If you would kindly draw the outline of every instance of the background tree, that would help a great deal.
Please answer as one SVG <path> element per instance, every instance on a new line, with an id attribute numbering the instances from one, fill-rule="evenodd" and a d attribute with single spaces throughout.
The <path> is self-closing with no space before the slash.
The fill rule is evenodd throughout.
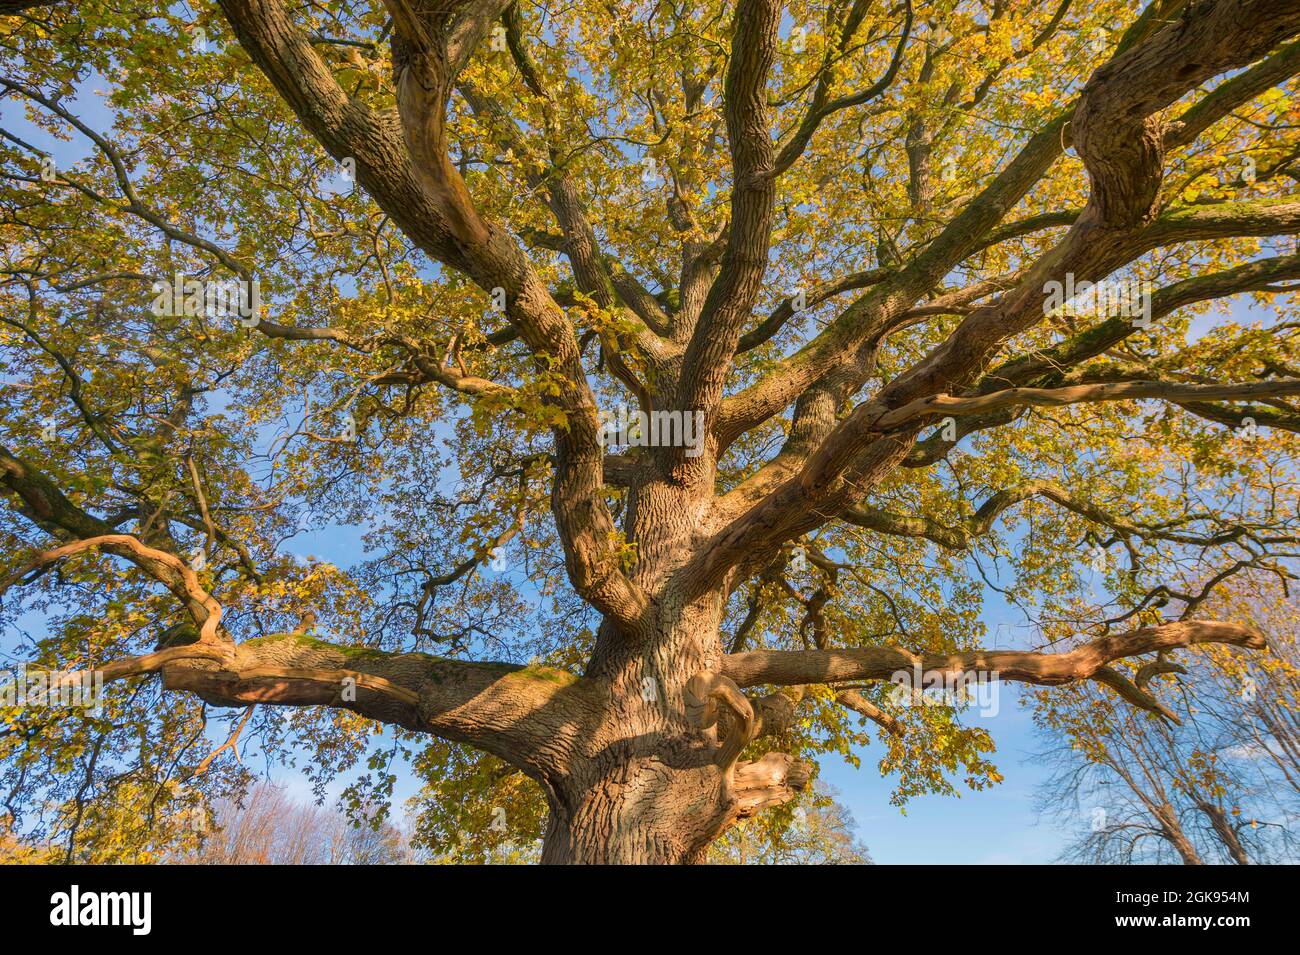
<path id="1" fill-rule="evenodd" d="M 1070 824 L 1079 835 L 1064 855 L 1069 860 L 1093 863 L 1178 862 L 1191 865 L 1295 862 L 1297 841 L 1294 827 L 1300 802 L 1290 780 L 1292 772 L 1290 728 L 1300 697 L 1295 665 L 1296 615 L 1290 597 L 1261 590 L 1219 594 L 1216 603 L 1229 599 L 1270 630 L 1272 654 L 1266 657 L 1219 651 L 1197 658 L 1189 669 L 1166 665 L 1164 676 L 1150 670 L 1134 677 L 1163 699 L 1167 717 L 1119 708 L 1092 689 L 1039 698 L 1036 719 L 1050 741 L 1045 756 L 1057 769 L 1039 797 L 1046 814 Z"/>
<path id="2" fill-rule="evenodd" d="M 505 0 L 235 1 L 167 9 L 96 3 L 4 3 L 0 277 L 4 620 L 17 660 L 57 669 L 97 667 L 111 688 L 99 714 L 10 709 L 0 741 L 2 799 L 23 832 L 54 839 L 75 859 L 87 815 L 102 805 L 204 806 L 249 784 L 239 746 L 300 766 L 317 787 L 347 771 L 354 806 L 386 806 L 401 762 L 453 743 L 518 770 L 546 803 L 543 862 L 697 862 L 729 827 L 796 799 L 819 756 L 879 738 L 898 799 L 997 782 L 989 737 L 952 706 L 909 706 L 887 684 L 898 671 L 997 671 L 1002 679 L 1050 687 L 1094 681 L 1139 710 L 1160 707 L 1119 662 L 1188 657 L 1207 645 L 1266 649 L 1246 619 L 1210 617 L 1206 599 L 1242 571 L 1288 577 L 1295 535 L 1296 327 L 1296 0 L 1157 0 L 1144 8 L 1069 0 L 575 3 L 561 9 Z M 1060 308 L 1051 286 L 1108 279 L 1152 283 L 1151 310 Z M 611 447 L 607 416 L 627 407 L 676 421 L 666 443 Z M 176 278 L 259 290 L 260 314 L 235 315 L 221 297 L 167 307 Z M 355 560 L 297 560 L 285 542 L 317 528 L 355 546 Z M 980 610 L 992 586 L 1026 618 L 1024 632 L 990 636 Z M 484 763 L 433 753 L 453 790 L 473 791 Z M 1259 321 L 1234 322 L 1218 303 L 1244 294 L 1268 309 Z M 34 145 L 61 138 L 85 155 L 69 165 Z"/>
<path id="3" fill-rule="evenodd" d="M 204 827 L 201 849 L 193 855 L 173 857 L 176 862 L 227 865 L 368 865 L 399 864 L 411 861 L 405 838 L 399 829 L 387 823 L 353 825 L 342 812 L 296 801 L 281 788 L 262 782 L 253 787 L 242 800 L 220 800 L 210 827 Z"/>
<path id="4" fill-rule="evenodd" d="M 370 813 L 369 818 L 351 819 L 345 812 L 295 800 L 283 788 L 264 781 L 252 786 L 238 798 L 217 799 L 212 805 L 145 824 L 130 817 L 136 806 L 128 801 L 119 812 L 108 812 L 112 804 L 96 803 L 78 831 L 76 856 L 66 859 L 66 847 L 55 842 L 41 843 L 6 830 L 0 841 L 0 860 L 11 863 L 44 864 L 68 861 L 83 863 L 259 865 L 365 865 L 406 864 L 414 859 L 402 830 Z"/>

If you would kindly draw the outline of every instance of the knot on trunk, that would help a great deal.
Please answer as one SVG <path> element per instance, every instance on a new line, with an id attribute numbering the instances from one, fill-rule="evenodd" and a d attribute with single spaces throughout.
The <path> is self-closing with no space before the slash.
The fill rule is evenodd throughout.
<path id="1" fill-rule="evenodd" d="M 715 763 L 725 769 L 730 770 L 742 750 L 754 737 L 757 727 L 754 711 L 749 701 L 735 682 L 722 674 L 705 672 L 694 675 L 687 683 L 685 690 L 686 713 L 688 720 L 704 731 L 718 724 L 720 705 L 725 706 L 736 716 L 731 723 L 728 734 L 715 755 Z"/>
<path id="2" fill-rule="evenodd" d="M 736 818 L 749 818 L 768 808 L 786 803 L 806 788 L 812 776 L 812 766 L 784 753 L 770 753 L 755 761 L 740 763 L 735 769 L 732 787 L 737 801 Z"/>

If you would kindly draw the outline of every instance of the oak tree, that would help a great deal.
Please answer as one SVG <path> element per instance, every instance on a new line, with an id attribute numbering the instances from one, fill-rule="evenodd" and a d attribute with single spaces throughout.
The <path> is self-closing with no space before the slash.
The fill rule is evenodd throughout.
<path id="1" fill-rule="evenodd" d="M 384 800 L 401 759 L 491 823 L 506 792 L 543 839 L 543 862 L 699 862 L 729 827 L 799 798 L 823 753 L 848 754 L 875 734 L 898 798 L 997 783 L 989 736 L 955 705 L 917 705 L 898 674 L 983 674 L 1044 688 L 1090 680 L 1147 719 L 1163 719 L 1147 671 L 1207 644 L 1264 653 L 1267 639 L 1246 620 L 1207 616 L 1207 595 L 1241 573 L 1287 578 L 1299 520 L 1292 454 L 1300 420 L 1295 311 L 1300 3 L 1295 0 L 1109 0 L 655 1 L 233 0 L 182 6 L 0 2 L 0 235 L 4 623 L 28 665 L 99 673 L 108 686 L 98 712 L 6 706 L 0 741 L 3 801 L 20 825 L 59 834 L 71 859 L 80 833 L 119 798 L 145 823 L 191 809 L 250 772 L 234 757 L 252 734 L 321 783 L 368 760 L 349 792 L 358 806 Z M 996 586 L 1031 625 L 990 634 L 980 603 Z M 330 560 L 294 557 L 304 532 L 336 541 Z"/>

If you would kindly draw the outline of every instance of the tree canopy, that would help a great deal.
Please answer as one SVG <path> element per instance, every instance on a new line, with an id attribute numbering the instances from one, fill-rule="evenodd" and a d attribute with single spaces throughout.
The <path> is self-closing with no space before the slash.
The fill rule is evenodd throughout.
<path id="1" fill-rule="evenodd" d="M 319 788 L 340 777 L 359 811 L 388 801 L 402 761 L 424 781 L 416 844 L 448 853 L 468 826 L 487 847 L 544 840 L 542 861 L 700 861 L 731 826 L 802 798 L 817 758 L 875 744 L 898 801 L 998 783 L 992 740 L 953 699 L 919 706 L 898 675 L 979 673 L 1047 688 L 1085 681 L 1140 721 L 1172 716 L 1159 694 L 1172 667 L 1207 643 L 1229 656 L 1267 653 L 1267 633 L 1212 598 L 1223 587 L 1284 586 L 1295 574 L 1300 368 L 1297 339 L 1300 5 L 1294 0 L 987 0 L 653 2 L 492 0 L 228 0 L 155 8 L 118 0 L 74 3 L 0 2 L 0 593 L 12 665 L 101 674 L 106 686 L 98 710 L 0 704 L 0 800 L 20 831 L 59 840 L 71 861 L 95 838 L 147 843 L 251 780 L 240 746 L 301 769 Z M 331 541 L 329 555 L 306 556 L 307 534 Z M 1021 624 L 991 628 L 993 604 Z"/>

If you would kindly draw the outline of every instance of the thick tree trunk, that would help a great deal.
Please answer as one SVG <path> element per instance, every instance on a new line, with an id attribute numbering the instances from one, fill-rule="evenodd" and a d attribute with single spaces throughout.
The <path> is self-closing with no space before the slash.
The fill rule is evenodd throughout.
<path id="1" fill-rule="evenodd" d="M 701 718 L 693 677 L 720 675 L 723 660 L 719 631 L 727 598 L 723 588 L 687 602 L 681 582 L 674 579 L 702 527 L 708 496 L 662 480 L 637 487 L 630 506 L 629 524 L 639 543 L 635 582 L 655 595 L 652 619 L 638 631 L 623 630 L 608 620 L 601 627 L 586 675 L 609 688 L 608 708 L 597 731 L 570 760 L 563 775 L 544 781 L 551 812 L 541 860 L 546 863 L 629 864 L 688 864 L 704 862 L 709 844 L 737 819 L 792 798 L 808 779 L 805 767 L 778 753 L 752 763 L 737 763 L 743 720 L 722 704 L 716 726 Z M 740 690 L 732 685 L 732 704 L 746 705 Z"/>
<path id="2" fill-rule="evenodd" d="M 676 754 L 630 755 L 638 747 L 633 740 L 623 753 L 609 755 L 607 773 L 581 781 L 574 778 L 571 797 L 551 800 L 551 809 L 541 862 L 551 864 L 690 864 L 704 862 L 709 844 L 734 817 L 735 799 L 728 797 L 720 771 L 709 765 L 684 767 L 673 765 L 678 754 L 689 762 L 696 762 L 689 752 Z"/>
<path id="3" fill-rule="evenodd" d="M 752 762 L 741 762 L 729 769 L 699 760 L 699 751 L 691 746 L 677 751 L 633 756 L 627 754 L 643 748 L 644 741 L 630 740 L 606 754 L 605 773 L 594 777 L 578 773 L 547 794 L 551 809 L 541 862 L 551 864 L 697 864 L 706 861 L 708 846 L 731 824 L 794 798 L 808 783 L 810 768 L 785 754 L 772 753 Z"/>
<path id="4" fill-rule="evenodd" d="M 717 735 L 694 724 L 688 716 L 687 684 L 695 674 L 720 669 L 719 627 L 722 605 L 721 595 L 712 595 L 690 606 L 675 605 L 670 589 L 660 601 L 657 625 L 645 635 L 622 632 L 608 623 L 600 629 L 597 649 L 587 675 L 608 682 L 611 700 L 600 731 L 549 789 L 550 818 L 543 851 L 543 863 L 683 864 L 703 861 L 709 843 L 735 818 L 736 799 L 729 793 L 729 771 L 717 764 Z"/>

